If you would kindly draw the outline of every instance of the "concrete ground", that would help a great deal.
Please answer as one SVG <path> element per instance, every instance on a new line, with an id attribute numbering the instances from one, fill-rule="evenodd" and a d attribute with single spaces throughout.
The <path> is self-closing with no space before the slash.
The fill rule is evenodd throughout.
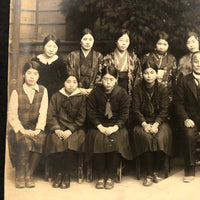
<path id="1" fill-rule="evenodd" d="M 146 187 L 142 186 L 143 178 L 137 181 L 134 170 L 127 176 L 123 176 L 121 183 L 116 183 L 114 188 L 111 190 L 99 190 L 95 189 L 95 181 L 88 183 L 85 180 L 82 184 L 78 184 L 75 180 L 72 180 L 70 189 L 58 189 L 52 188 L 50 182 L 45 182 L 43 177 L 40 173 L 35 176 L 36 187 L 31 189 L 16 189 L 14 181 L 14 170 L 11 165 L 8 154 L 7 152 L 6 156 L 5 179 L 5 200 L 108 200 L 151 200 L 190 200 L 188 199 L 196 200 L 200 200 L 200 168 L 197 167 L 196 177 L 194 181 L 190 183 L 183 183 L 182 179 L 183 177 L 182 163 L 182 159 L 178 158 L 171 159 L 172 169 L 169 178 L 165 179 L 158 184 L 154 183 L 151 187 Z"/>

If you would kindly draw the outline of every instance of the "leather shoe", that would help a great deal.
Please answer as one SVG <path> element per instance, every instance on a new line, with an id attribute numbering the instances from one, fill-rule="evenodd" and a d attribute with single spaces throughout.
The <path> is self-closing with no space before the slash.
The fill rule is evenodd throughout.
<path id="1" fill-rule="evenodd" d="M 61 183 L 61 184 L 60 188 L 63 189 L 69 188 L 70 186 L 70 176 L 69 175 L 65 175 Z"/>
<path id="2" fill-rule="evenodd" d="M 114 180 L 110 178 L 109 177 L 106 181 L 105 185 L 105 189 L 112 189 L 114 186 Z"/>
<path id="3" fill-rule="evenodd" d="M 189 183 L 194 180 L 194 176 L 184 176 L 183 178 L 183 182 L 188 183 Z"/>
<path id="4" fill-rule="evenodd" d="M 163 180 L 160 176 L 159 178 L 158 172 L 154 172 L 153 175 L 153 182 L 156 183 L 157 183 Z"/>
<path id="5" fill-rule="evenodd" d="M 58 173 L 55 180 L 54 181 L 52 187 L 56 188 L 60 187 L 62 179 L 62 174 L 60 173 Z"/>
<path id="6" fill-rule="evenodd" d="M 99 189 L 104 189 L 104 179 L 98 179 L 97 183 L 96 184 L 96 188 Z"/>
<path id="7" fill-rule="evenodd" d="M 25 186 L 25 181 L 24 177 L 21 176 L 21 177 L 16 178 L 15 180 L 15 184 L 16 188 L 24 188 Z"/>
<path id="8" fill-rule="evenodd" d="M 153 182 L 153 177 L 151 176 L 147 176 L 144 180 L 143 185 L 146 186 L 151 186 Z"/>
<path id="9" fill-rule="evenodd" d="M 35 184 L 32 178 L 33 177 L 27 176 L 25 179 L 25 185 L 27 188 L 31 188 L 35 187 Z"/>

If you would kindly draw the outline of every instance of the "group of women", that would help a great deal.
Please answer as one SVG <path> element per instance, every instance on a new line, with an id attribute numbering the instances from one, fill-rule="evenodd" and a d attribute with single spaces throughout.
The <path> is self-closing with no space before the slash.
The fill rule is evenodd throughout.
<path id="1" fill-rule="evenodd" d="M 190 32 L 187 39 L 187 46 L 190 53 L 181 59 L 177 68 L 175 57 L 167 52 L 169 47 L 168 36 L 165 32 L 159 33 L 155 45 L 155 51 L 146 54 L 140 61 L 134 52 L 131 53 L 127 51 L 130 44 L 130 32 L 123 28 L 116 37 L 116 49 L 111 54 L 104 56 L 93 49 L 94 37 L 91 29 L 85 28 L 80 37 L 80 49 L 69 53 L 64 60 L 57 53 L 60 46 L 60 40 L 53 35 L 48 35 L 43 42 L 43 52 L 24 65 L 23 72 L 24 84 L 12 92 L 8 109 L 8 121 L 10 126 L 8 136 L 10 159 L 16 171 L 15 182 L 17 188 L 31 187 L 35 186 L 32 176 L 42 156 L 49 159 L 55 175 L 52 186 L 56 188 L 70 188 L 70 177 L 73 167 L 73 160 L 77 161 L 77 153 L 83 152 L 87 161 L 92 159 L 97 178 L 96 189 L 110 189 L 114 187 L 114 180 L 121 158 L 131 160 L 139 156 L 143 155 L 147 174 L 143 186 L 149 186 L 162 180 L 158 172 L 161 158 L 165 154 L 172 155 L 172 132 L 168 123 L 170 119 L 169 108 L 173 106 L 173 98 L 177 81 L 192 71 L 191 54 L 199 50 L 199 41 L 196 33 Z"/>

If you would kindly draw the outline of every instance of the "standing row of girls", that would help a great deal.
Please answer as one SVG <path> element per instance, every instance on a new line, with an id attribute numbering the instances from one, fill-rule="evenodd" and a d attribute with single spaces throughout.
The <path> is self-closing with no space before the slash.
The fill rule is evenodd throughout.
<path id="1" fill-rule="evenodd" d="M 148 54 L 140 61 L 135 54 L 127 52 L 130 42 L 130 36 L 128 31 L 123 29 L 117 37 L 115 51 L 103 58 L 102 54 L 93 50 L 94 38 L 90 29 L 84 29 L 80 38 L 81 49 L 70 53 L 64 61 L 57 53 L 60 46 L 60 40 L 51 34 L 45 38 L 43 44 L 44 52 L 33 59 L 24 66 L 23 71 L 24 84 L 12 92 L 8 110 L 8 118 L 10 129 L 8 136 L 10 156 L 12 163 L 16 170 L 15 183 L 17 188 L 30 187 L 35 186 L 32 176 L 42 154 L 50 159 L 55 174 L 55 178 L 52 186 L 56 188 L 70 188 L 70 177 L 73 161 L 77 159 L 77 152 L 85 152 L 88 157 L 93 157 L 98 179 L 96 185 L 98 189 L 104 188 L 109 189 L 114 188 L 114 177 L 121 158 L 130 160 L 143 154 L 146 164 L 147 175 L 143 183 L 146 186 L 150 186 L 154 182 L 158 183 L 161 179 L 158 173 L 159 162 L 163 154 L 172 155 L 172 135 L 171 130 L 167 122 L 169 117 L 168 112 L 170 104 L 172 104 L 176 80 L 192 71 L 191 59 L 190 55 L 183 57 L 177 69 L 175 56 L 168 54 L 168 35 L 162 31 L 158 36 L 155 51 Z M 196 33 L 189 33 L 187 42 L 187 46 L 191 53 L 199 50 L 198 39 Z M 134 121 L 135 127 L 129 127 Z"/>

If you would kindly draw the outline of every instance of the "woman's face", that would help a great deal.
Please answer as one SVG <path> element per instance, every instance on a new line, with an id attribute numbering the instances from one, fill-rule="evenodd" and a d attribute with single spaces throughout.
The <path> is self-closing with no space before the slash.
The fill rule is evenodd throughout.
<path id="1" fill-rule="evenodd" d="M 200 74 L 200 53 L 196 53 L 193 57 L 192 62 L 193 67 L 193 71 L 197 74 Z"/>
<path id="2" fill-rule="evenodd" d="M 71 94 L 72 93 L 76 90 L 78 86 L 78 82 L 76 78 L 73 76 L 69 76 L 64 83 L 65 90 L 69 93 Z"/>
<path id="3" fill-rule="evenodd" d="M 162 54 L 166 52 L 167 52 L 167 51 L 169 47 L 169 45 L 167 41 L 163 39 L 162 39 L 158 40 L 158 42 L 156 44 L 156 50 Z"/>
<path id="4" fill-rule="evenodd" d="M 117 41 L 117 49 L 121 52 L 123 52 L 127 50 L 130 44 L 130 39 L 128 35 L 129 34 L 125 34 L 121 36 Z"/>
<path id="5" fill-rule="evenodd" d="M 52 57 L 57 53 L 58 49 L 58 47 L 54 41 L 50 40 L 44 47 L 44 53 L 47 57 L 51 58 Z"/>
<path id="6" fill-rule="evenodd" d="M 80 43 L 82 48 L 87 51 L 92 49 L 94 43 L 94 39 L 92 35 L 90 34 L 85 34 L 82 38 Z"/>
<path id="7" fill-rule="evenodd" d="M 102 83 L 105 88 L 107 92 L 111 92 L 113 89 L 117 81 L 117 79 L 113 76 L 107 73 L 107 74 L 104 75 L 102 79 Z"/>
<path id="8" fill-rule="evenodd" d="M 186 45 L 188 49 L 191 53 L 198 51 L 199 51 L 199 41 L 194 37 L 196 36 L 192 36 L 190 37 L 189 37 L 186 43 Z"/>
<path id="9" fill-rule="evenodd" d="M 24 75 L 24 79 L 26 84 L 29 86 L 35 86 L 35 85 L 37 82 L 39 78 L 39 72 L 35 69 L 32 68 L 28 69 Z"/>
<path id="10" fill-rule="evenodd" d="M 145 69 L 143 73 L 143 77 L 146 82 L 150 84 L 154 83 L 157 77 L 157 72 L 152 68 L 149 68 Z"/>

